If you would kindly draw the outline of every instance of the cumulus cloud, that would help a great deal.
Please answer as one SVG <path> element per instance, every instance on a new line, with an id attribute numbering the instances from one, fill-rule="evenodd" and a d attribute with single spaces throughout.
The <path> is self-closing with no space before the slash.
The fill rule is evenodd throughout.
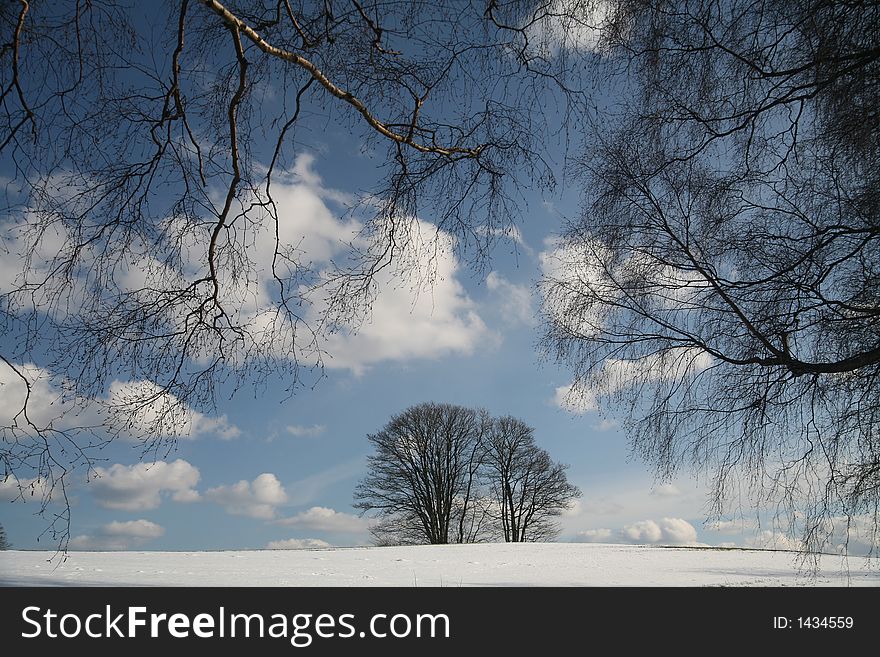
<path id="1" fill-rule="evenodd" d="M 829 542 L 838 553 L 853 555 L 877 555 L 880 551 L 880 536 L 875 529 L 878 518 L 868 515 L 859 515 L 848 518 L 840 516 L 829 518 L 823 525 L 823 529 L 829 537 Z"/>
<path id="2" fill-rule="evenodd" d="M 221 282 L 224 304 L 258 341 L 266 341 L 280 358 L 296 357 L 302 362 L 314 362 L 316 345 L 308 331 L 295 331 L 288 321 L 275 312 L 274 296 L 277 285 L 269 263 L 276 261 L 282 277 L 302 278 L 302 268 L 308 268 L 317 278 L 298 290 L 309 300 L 303 318 L 309 327 L 326 327 L 317 339 L 325 367 L 360 373 L 379 362 L 431 359 L 450 354 L 470 354 L 481 342 L 498 337 L 488 330 L 458 278 L 460 268 L 452 236 L 428 222 L 415 217 L 395 217 L 396 245 L 394 261 L 373 273 L 369 311 L 364 315 L 358 312 L 349 290 L 333 288 L 338 266 L 356 265 L 350 260 L 353 247 L 362 254 L 374 249 L 365 224 L 354 218 L 341 218 L 348 210 L 337 205 L 351 203 L 345 195 L 326 187 L 314 168 L 314 156 L 301 153 L 291 171 L 277 175 L 272 193 L 278 210 L 278 242 L 289 248 L 282 260 L 272 259 L 276 243 L 275 224 L 255 228 L 248 249 L 254 267 L 249 277 Z M 339 298 L 346 298 L 352 303 L 337 313 Z M 388 234 L 380 227 L 375 234 Z"/>
<path id="3" fill-rule="evenodd" d="M 278 478 L 273 473 L 262 473 L 251 482 L 243 480 L 231 485 L 219 486 L 207 490 L 204 495 L 205 499 L 221 505 L 227 513 L 262 519 L 274 519 L 277 507 L 286 503 L 288 499 L 287 493 Z"/>
<path id="4" fill-rule="evenodd" d="M 644 520 L 628 525 L 622 529 L 620 533 L 622 538 L 628 542 L 639 543 L 659 543 L 663 537 L 663 532 L 658 523 L 652 520 Z"/>
<path id="5" fill-rule="evenodd" d="M 620 537 L 624 542 L 641 544 L 645 543 L 654 544 L 693 544 L 697 542 L 697 533 L 693 525 L 681 518 L 663 518 L 659 521 L 649 520 L 644 520 L 625 526 L 620 532 Z"/>
<path id="6" fill-rule="evenodd" d="M 132 511 L 158 508 L 163 498 L 170 495 L 171 499 L 178 502 L 191 502 L 199 499 L 199 493 L 194 489 L 200 478 L 199 470 L 188 462 L 182 459 L 171 462 L 162 461 L 139 463 L 128 466 L 114 463 L 110 468 L 97 467 L 95 477 L 88 486 L 98 504 L 106 508 Z"/>
<path id="7" fill-rule="evenodd" d="M 72 538 L 69 545 L 71 549 L 98 550 L 123 550 L 135 547 L 164 535 L 164 528 L 153 522 L 143 519 L 128 521 L 115 521 L 103 526 L 95 533 L 79 535 Z"/>
<path id="8" fill-rule="evenodd" d="M 553 398 L 553 404 L 564 410 L 574 414 L 581 414 L 598 410 L 598 405 L 596 397 L 591 391 L 578 388 L 571 384 L 569 385 L 556 387 Z"/>
<path id="9" fill-rule="evenodd" d="M 860 555 L 876 554 L 880 547 L 880 537 L 874 531 L 875 518 L 865 515 L 851 517 L 837 516 L 824 519 L 815 528 L 823 542 L 822 551 L 853 555 Z M 761 529 L 757 519 L 744 518 L 735 520 L 706 523 L 704 529 L 718 534 L 736 536 L 741 545 L 757 549 L 802 550 L 803 546 L 799 537 L 775 528 Z"/>
<path id="10" fill-rule="evenodd" d="M 604 361 L 599 370 L 586 380 L 556 388 L 553 400 L 558 407 L 576 414 L 598 410 L 598 398 L 600 394 L 611 395 L 641 382 L 647 383 L 679 380 L 694 376 L 710 367 L 713 362 L 713 358 L 706 353 L 696 349 L 678 349 L 665 354 L 654 354 L 637 359 L 619 359 L 609 358 Z"/>
<path id="11" fill-rule="evenodd" d="M 315 506 L 292 517 L 279 520 L 279 524 L 319 531 L 335 533 L 355 533 L 365 531 L 369 526 L 369 520 L 357 516 L 337 511 L 331 508 Z"/>
<path id="12" fill-rule="evenodd" d="M 41 502 L 48 499 L 51 493 L 51 490 L 46 481 L 34 478 L 22 478 L 18 479 L 10 475 L 4 480 L 0 480 L 0 502 L 23 501 L 23 502 L 32 501 Z"/>
<path id="13" fill-rule="evenodd" d="M 371 228 L 350 212 L 353 199 L 324 185 L 316 171 L 312 154 L 299 154 L 292 169 L 276 173 L 272 191 L 279 220 L 256 225 L 243 236 L 249 263 L 239 268 L 221 267 L 218 279 L 220 298 L 232 321 L 244 327 L 257 346 L 280 358 L 296 358 L 303 363 L 316 362 L 320 352 L 325 367 L 360 373 L 377 363 L 439 358 L 451 354 L 469 355 L 483 343 L 497 341 L 499 336 L 488 330 L 461 282 L 454 237 L 419 217 L 395 217 L 396 245 L 393 262 L 374 272 L 368 313 L 356 312 L 357 303 L 346 290 L 329 289 L 339 272 L 355 265 L 353 253 L 364 254 L 375 248 L 371 235 L 387 233 L 382 226 Z M 178 403 L 173 391 L 163 392 L 152 382 L 116 381 L 109 392 L 109 400 L 133 408 L 129 419 L 134 430 L 158 421 L 158 435 L 188 436 L 213 435 L 231 439 L 240 433 L 225 417 L 209 418 Z M 155 290 L 180 286 L 179 275 L 151 255 L 133 251 L 120 256 L 118 284 L 125 294 L 155 296 Z M 321 333 L 315 336 L 277 312 L 278 285 L 272 268 L 281 278 L 290 280 L 289 289 L 305 297 L 303 322 Z M 205 267 L 204 239 L 182 247 L 182 269 L 193 276 L 201 275 Z M 226 362 L 231 368 L 253 353 L 253 344 L 230 348 Z M 166 320 L 182 327 L 190 309 L 180 305 Z M 283 257 L 273 258 L 278 243 Z M 292 281 L 304 281 L 298 291 Z M 196 357 L 207 359 L 212 355 L 206 352 Z"/>
<path id="14" fill-rule="evenodd" d="M 315 437 L 323 434 L 326 430 L 326 426 L 319 424 L 309 426 L 295 425 L 288 425 L 285 430 L 291 435 L 297 437 Z"/>
<path id="15" fill-rule="evenodd" d="M 323 540 L 311 538 L 308 539 L 288 539 L 271 541 L 267 544 L 266 549 L 275 550 L 289 550 L 316 549 L 329 548 L 334 546 Z"/>
<path id="16" fill-rule="evenodd" d="M 609 251 L 603 243 L 594 239 L 585 239 L 574 242 L 564 242 L 557 238 L 548 238 L 545 242 L 545 249 L 538 255 L 542 276 L 541 290 L 543 310 L 554 323 L 575 334 L 587 337 L 597 334 L 604 325 L 604 311 L 597 307 L 583 308 L 581 290 L 588 289 L 601 298 L 615 299 L 619 293 L 601 262 L 609 257 Z M 576 307 L 578 312 L 572 312 L 571 307 Z"/>
<path id="17" fill-rule="evenodd" d="M 164 529 L 157 524 L 147 520 L 141 519 L 140 520 L 124 521 L 114 521 L 104 526 L 102 532 L 106 536 L 126 536 L 134 538 L 147 539 L 157 538 L 164 534 Z"/>
<path id="18" fill-rule="evenodd" d="M 182 403 L 173 395 L 151 381 L 113 381 L 109 387 L 108 402 L 111 408 L 127 410 L 128 424 L 134 436 L 146 433 L 159 437 L 170 436 L 185 438 L 195 438 L 202 435 L 213 435 L 226 440 L 240 436 L 240 430 L 229 422 L 226 416 L 209 417 Z"/>
<path id="19" fill-rule="evenodd" d="M 74 399 L 70 393 L 65 389 L 64 382 L 60 381 L 47 370 L 30 363 L 15 364 L 15 370 L 6 363 L 0 360 L 0 424 L 7 426 L 15 426 L 25 432 L 30 431 L 22 412 L 23 406 L 27 397 L 28 419 L 39 427 L 50 425 L 58 429 L 68 429 L 75 426 L 94 426 L 100 423 L 94 408 Z M 21 377 L 25 378 L 30 386 L 30 391 Z"/>
<path id="20" fill-rule="evenodd" d="M 49 268 L 53 257 L 62 247 L 69 238 L 66 229 L 57 222 L 53 222 L 45 231 L 40 231 L 37 239 L 33 240 L 33 233 L 28 230 L 29 226 L 19 218 L 0 223 L 0 294 L 9 292 L 29 283 L 34 284 L 42 281 L 49 273 Z M 24 266 L 26 259 L 31 266 L 32 277 L 25 278 Z"/>
<path id="21" fill-rule="evenodd" d="M 26 396 L 28 400 L 28 418 L 39 427 L 51 425 L 57 429 L 84 427 L 99 429 L 109 421 L 111 412 L 124 418 L 124 425 L 116 427 L 125 430 L 121 436 L 139 440 L 142 436 L 193 438 L 203 435 L 213 435 L 225 440 L 237 437 L 240 433 L 238 428 L 230 424 L 225 415 L 218 417 L 209 417 L 191 408 L 153 382 L 147 381 L 112 381 L 105 395 L 92 399 L 76 398 L 71 391 L 71 386 L 45 369 L 30 363 L 16 365 L 17 374 L 7 363 L 0 362 L 0 424 L 18 427 L 26 433 L 29 429 L 21 412 Z M 20 375 L 26 378 L 30 386 L 30 393 Z"/>
<path id="22" fill-rule="evenodd" d="M 560 515 L 563 517 L 573 518 L 579 516 L 583 511 L 583 506 L 580 499 L 573 499 L 567 507 L 563 508 Z"/>
<path id="23" fill-rule="evenodd" d="M 690 545 L 697 544 L 697 530 L 685 519 L 664 517 L 660 520 L 642 520 L 626 525 L 622 529 L 600 528 L 592 528 L 576 532 L 572 539 L 576 542 L 609 543 L 676 545 Z"/>
<path id="24" fill-rule="evenodd" d="M 496 299 L 501 317 L 510 324 L 519 324 L 532 325 L 535 320 L 535 314 L 532 293 L 529 287 L 512 283 L 496 271 L 491 271 L 485 280 L 488 289 Z"/>
<path id="25" fill-rule="evenodd" d="M 410 218 L 408 222 L 407 239 L 398 251 L 396 264 L 379 272 L 374 278 L 376 294 L 364 323 L 343 323 L 343 330 L 326 337 L 326 349 L 330 356 L 324 365 L 336 369 L 347 369 L 359 374 L 378 362 L 434 359 L 451 354 L 471 355 L 479 344 L 498 339 L 488 329 L 458 278 L 460 266 L 454 254 L 452 237 L 424 220 Z M 316 322 L 323 305 L 320 301 L 312 307 L 310 318 Z"/>

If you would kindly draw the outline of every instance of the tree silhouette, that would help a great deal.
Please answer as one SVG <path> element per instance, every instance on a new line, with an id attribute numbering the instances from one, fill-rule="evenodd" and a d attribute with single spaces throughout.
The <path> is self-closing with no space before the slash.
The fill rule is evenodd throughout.
<path id="1" fill-rule="evenodd" d="M 378 543 L 423 543 L 438 544 L 472 542 L 480 536 L 483 516 L 476 511 L 478 471 L 481 460 L 483 435 L 488 421 L 484 414 L 464 407 L 446 404 L 425 403 L 409 408 L 393 417 L 380 432 L 367 436 L 375 451 L 368 459 L 368 474 L 355 490 L 356 508 L 376 514 L 382 521 L 372 529 Z"/>
<path id="2" fill-rule="evenodd" d="M 607 83 L 626 80 L 622 103 L 596 123 L 579 166 L 586 198 L 583 215 L 571 221 L 547 267 L 545 281 L 546 347 L 576 372 L 570 403 L 591 406 L 598 394 L 627 404 L 633 448 L 668 478 L 684 463 L 714 472 L 714 514 L 723 514 L 745 485 L 751 487 L 753 504 L 769 503 L 812 550 L 818 550 L 839 530 L 861 516 L 876 528 L 880 488 L 878 413 L 880 358 L 880 164 L 880 117 L 875 100 L 880 79 L 880 16 L 877 5 L 809 1 L 659 3 L 639 0 L 619 3 L 606 36 L 607 65 L 598 73 Z"/>
<path id="3" fill-rule="evenodd" d="M 278 377 L 292 390 L 320 379 L 329 335 L 358 328 L 384 280 L 423 289 L 435 278 L 438 250 L 447 247 L 479 270 L 499 236 L 514 235 L 519 181 L 552 187 L 554 173 L 541 154 L 544 112 L 573 111 L 574 98 L 562 81 L 574 69 L 564 62 L 522 61 L 520 35 L 494 25 L 500 12 L 480 3 L 342 0 L 262 1 L 179 0 L 156 7 L 110 3 L 29 3 L 23 0 L 0 6 L 0 168 L 5 212 L 0 317 L 6 339 L 0 347 L 0 375 L 18 407 L 1 419 L 3 465 L 25 486 L 36 482 L 45 502 L 64 499 L 70 473 L 85 477 L 101 447 L 121 433 L 142 439 L 144 453 L 160 459 L 172 449 L 190 408 L 212 409 L 216 391 Z M 279 215 L 278 190 L 290 178 L 310 136 L 330 125 L 346 130 L 375 161 L 381 180 L 346 210 L 353 229 L 332 259 L 315 252 L 298 235 L 288 236 Z M 49 380 L 60 403 L 37 409 L 35 391 Z M 144 385 L 114 399 L 107 395 L 111 382 L 135 379 Z M 68 515 L 52 511 L 60 537 L 67 536 Z M 421 214 L 430 213 L 431 231 L 422 230 Z"/>
<path id="4" fill-rule="evenodd" d="M 511 417 L 491 419 L 486 412 L 447 404 L 425 403 L 409 408 L 392 418 L 381 432 L 367 436 L 375 451 L 368 459 L 368 474 L 355 490 L 356 507 L 378 519 L 371 530 L 378 545 L 468 543 L 499 538 L 509 542 L 550 540 L 558 534 L 558 528 L 553 521 L 581 492 L 566 479 L 565 467 L 552 462 L 547 452 L 535 444 L 534 431 L 521 421 Z"/>
<path id="5" fill-rule="evenodd" d="M 519 542 L 549 540 L 556 537 L 560 531 L 553 519 L 570 507 L 573 500 L 581 495 L 580 490 L 568 482 L 564 466 L 553 462 L 547 451 L 536 445 L 533 429 L 520 420 L 508 416 L 495 419 L 484 443 L 484 477 L 491 492 L 492 508 L 506 542 Z"/>

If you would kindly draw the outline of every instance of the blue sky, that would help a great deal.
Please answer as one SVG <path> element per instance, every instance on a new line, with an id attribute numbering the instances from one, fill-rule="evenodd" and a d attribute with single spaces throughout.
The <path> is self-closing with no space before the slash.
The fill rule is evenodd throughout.
<path id="1" fill-rule="evenodd" d="M 725 542 L 731 537 L 701 527 L 705 515 L 703 489 L 692 476 L 656 486 L 645 464 L 630 459 L 615 407 L 576 412 L 564 407 L 558 390 L 570 382 L 569 374 L 539 352 L 539 300 L 536 289 L 543 259 L 563 215 L 576 211 L 576 193 L 531 197 L 522 220 L 522 239 L 500 243 L 488 270 L 479 275 L 449 255 L 443 280 L 414 298 L 407 289 L 382 292 L 370 320 L 353 336 L 341 336 L 332 344 L 322 380 L 289 396 L 280 379 L 256 387 L 245 385 L 232 396 L 221 394 L 215 412 L 192 415 L 189 436 L 180 436 L 176 449 L 157 465 L 151 455 L 140 461 L 139 446 L 120 440 L 104 452 L 97 479 L 73 481 L 72 548 L 205 549 L 262 548 L 271 545 L 358 545 L 369 541 L 366 524 L 351 507 L 353 488 L 365 472 L 368 433 L 379 430 L 391 416 L 411 405 L 430 400 L 484 408 L 496 415 L 513 414 L 535 427 L 537 440 L 556 460 L 569 464 L 569 478 L 585 493 L 570 514 L 563 517 L 561 540 L 660 542 Z M 369 159 L 358 152 L 355 144 L 321 148 L 321 135 L 311 136 L 318 147 L 299 155 L 284 188 L 279 190 L 282 216 L 308 216 L 307 224 L 321 224 L 307 212 L 325 214 L 340 225 L 345 223 L 343 198 L 357 196 L 365 188 L 349 184 L 371 174 Z M 47 521 L 36 513 L 36 503 L 5 503 L 0 520 L 18 548 L 50 546 L 48 537 L 36 542 Z M 8 500 L 14 496 L 9 483 L 0 492 Z M 13 384 L 0 388 L 9 403 Z"/>
<path id="2" fill-rule="evenodd" d="M 189 550 L 367 544 L 367 524 L 352 508 L 354 486 L 365 473 L 369 434 L 378 430 L 396 413 L 425 400 L 485 408 L 493 415 L 514 415 L 534 427 L 537 441 L 554 459 L 570 465 L 569 477 L 584 495 L 562 520 L 561 540 L 652 543 L 764 544 L 777 537 L 771 528 L 759 528 L 747 517 L 706 528 L 705 485 L 691 472 L 674 481 L 657 483 L 645 465 L 630 458 L 620 409 L 607 405 L 576 409 L 565 404 L 562 395 L 572 376 L 540 353 L 539 297 L 535 288 L 564 218 L 578 212 L 579 189 L 563 183 L 552 193 L 520 188 L 524 201 L 515 220 L 520 232 L 500 241 L 486 270 L 475 271 L 446 250 L 437 261 L 439 277 L 432 287 L 384 284 L 370 318 L 353 334 L 338 334 L 329 339 L 323 379 L 288 396 L 286 380 L 271 378 L 259 386 L 218 390 L 216 409 L 191 409 L 176 448 L 159 460 L 123 438 L 102 451 L 95 477 L 81 473 L 70 482 L 72 549 L 126 549 Z M 283 228 L 318 260 L 331 258 L 353 234 L 348 205 L 371 191 L 381 176 L 382 158 L 364 150 L 357 134 L 322 115 L 319 100 L 296 133 L 295 156 L 272 184 Z M 36 502 L 19 500 L 14 480 L 0 483 L 0 521 L 16 548 L 54 547 L 51 538 L 42 534 L 48 523 Z M 17 272 L 14 226 L 20 217 L 2 216 L 4 259 L 0 264 L 0 292 Z M 0 420 L 8 420 L 23 392 L 11 373 L 0 363 Z M 46 363 L 21 363 L 42 378 L 32 401 L 47 408 L 57 394 L 57 373 L 39 371 Z M 109 397 L 151 382 L 119 379 L 104 392 Z M 429 234 L 434 219 L 431 207 L 423 207 L 418 224 Z M 555 161 L 563 162 L 561 145 L 556 146 Z M 0 173 L 11 174 L 7 160 Z"/>

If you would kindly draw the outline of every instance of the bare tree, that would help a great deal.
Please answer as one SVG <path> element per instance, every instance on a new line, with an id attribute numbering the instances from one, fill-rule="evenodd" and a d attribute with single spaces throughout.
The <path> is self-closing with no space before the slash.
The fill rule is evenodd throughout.
<path id="1" fill-rule="evenodd" d="M 488 423 L 485 413 L 449 404 L 424 403 L 412 407 L 393 417 L 379 433 L 369 435 L 368 439 L 376 451 L 369 458 L 367 475 L 355 490 L 356 508 L 382 519 L 372 530 L 378 543 L 421 543 L 438 544 L 472 542 L 480 535 L 480 519 L 476 511 L 478 472 L 481 463 L 484 433 Z"/>
<path id="2" fill-rule="evenodd" d="M 0 527 L 0 550 L 6 550 L 12 547 L 7 538 L 5 530 L 1 524 Z"/>
<path id="3" fill-rule="evenodd" d="M 571 62 L 529 55 L 520 30 L 507 28 L 536 13 L 530 3 L 343 0 L 181 0 L 158 7 L 97 2 L 32 3 L 21 0 L 0 6 L 0 167 L 5 215 L 0 305 L 2 377 L 22 392 L 20 410 L 1 423 L 4 475 L 41 492 L 44 501 L 65 499 L 68 473 L 89 474 L 103 444 L 137 428 L 145 453 L 160 458 L 172 448 L 187 407 L 210 409 L 217 389 L 279 377 L 293 390 L 320 377 L 327 334 L 354 329 L 368 314 L 380 272 L 405 281 L 431 282 L 439 247 L 446 244 L 479 269 L 499 235 L 513 234 L 520 181 L 552 187 L 554 174 L 541 155 L 546 125 L 563 132 L 565 124 L 544 122 L 545 111 L 565 115 L 577 108 L 577 95 L 564 82 L 578 72 Z M 375 155 L 384 180 L 349 209 L 356 227 L 343 254 L 326 262 L 284 234 L 276 194 L 313 130 L 339 124 Z M 32 392 L 47 376 L 56 382 L 64 413 L 51 416 L 36 411 Z M 116 378 L 149 384 L 92 412 Z M 69 515 L 59 507 L 50 511 L 61 539 L 68 535 Z M 419 216 L 428 213 L 435 233 L 422 240 Z"/>
<path id="4" fill-rule="evenodd" d="M 485 443 L 484 474 L 494 503 L 492 507 L 506 542 L 518 542 L 551 540 L 559 534 L 559 527 L 553 520 L 571 505 L 572 501 L 581 495 L 580 489 L 568 482 L 565 471 L 567 467 L 552 461 L 547 451 L 537 446 L 534 436 L 534 429 L 518 419 L 508 416 L 494 420 Z"/>
<path id="5" fill-rule="evenodd" d="M 741 486 L 751 486 L 753 504 L 767 506 L 803 537 L 806 549 L 821 550 L 832 536 L 861 515 L 876 531 L 880 496 L 880 284 L 880 117 L 876 102 L 880 79 L 880 8 L 879 4 L 814 1 L 728 2 L 627 0 L 617 3 L 603 39 L 606 62 L 597 73 L 610 88 L 619 81 L 617 112 L 602 114 L 578 164 L 585 192 L 585 212 L 569 225 L 545 272 L 546 347 L 575 370 L 572 404 L 602 394 L 628 403 L 633 447 L 667 478 L 684 463 L 710 468 L 714 475 L 714 514 L 724 514 Z"/>
<path id="6" fill-rule="evenodd" d="M 378 545 L 438 543 L 469 543 L 500 538 L 509 542 L 550 540 L 559 534 L 554 520 L 581 492 L 567 481 L 565 466 L 552 462 L 548 453 L 535 444 L 533 428 L 512 417 L 491 419 L 486 412 L 445 404 L 424 403 L 410 408 L 393 418 L 380 433 L 367 436 L 376 451 L 369 459 L 367 476 L 355 490 L 356 507 L 378 519 L 371 531 Z"/>

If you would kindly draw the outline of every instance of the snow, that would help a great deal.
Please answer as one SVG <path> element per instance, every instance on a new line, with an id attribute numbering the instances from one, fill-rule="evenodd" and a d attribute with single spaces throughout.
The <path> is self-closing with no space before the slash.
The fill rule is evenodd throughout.
<path id="1" fill-rule="evenodd" d="M 880 586 L 880 562 L 876 559 L 822 555 L 817 574 L 799 568 L 798 554 L 784 551 L 569 543 L 544 544 L 498 544 L 237 551 L 155 552 L 70 552 L 64 560 L 51 551 L 0 551 L 0 586 L 401 586 L 405 587 L 520 586 Z"/>

